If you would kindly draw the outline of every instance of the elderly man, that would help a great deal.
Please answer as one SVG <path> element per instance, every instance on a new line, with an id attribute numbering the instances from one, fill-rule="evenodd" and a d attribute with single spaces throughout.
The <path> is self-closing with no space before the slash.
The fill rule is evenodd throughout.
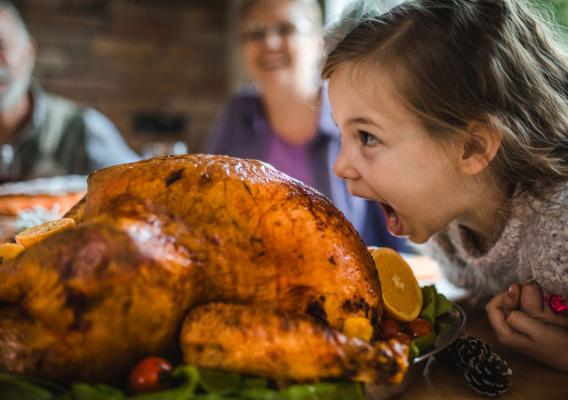
<path id="1" fill-rule="evenodd" d="M 36 54 L 36 50 L 25 25 L 15 8 L 8 1 L 0 0 L 0 180 L 18 180 L 67 174 L 86 174 L 101 167 L 138 160 L 139 158 L 127 145 L 111 121 L 100 113 L 91 108 L 81 106 L 69 100 L 43 92 L 39 86 L 31 83 Z"/>

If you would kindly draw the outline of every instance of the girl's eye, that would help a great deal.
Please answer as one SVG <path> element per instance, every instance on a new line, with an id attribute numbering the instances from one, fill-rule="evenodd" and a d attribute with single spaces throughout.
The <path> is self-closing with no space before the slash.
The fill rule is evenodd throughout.
<path id="1" fill-rule="evenodd" d="M 372 146 L 380 143 L 380 140 L 375 136 L 367 132 L 363 131 L 358 131 L 359 139 L 362 145 L 367 146 Z"/>

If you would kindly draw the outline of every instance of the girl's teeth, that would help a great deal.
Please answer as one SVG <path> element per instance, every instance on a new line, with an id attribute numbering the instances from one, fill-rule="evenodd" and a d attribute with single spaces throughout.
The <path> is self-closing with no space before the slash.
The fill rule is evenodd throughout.
<path id="1" fill-rule="evenodd" d="M 392 211 L 388 214 L 388 228 L 391 233 L 396 235 L 400 235 L 402 233 L 401 230 L 400 221 L 398 217 L 398 216 L 394 210 L 390 210 Z"/>
<path id="2" fill-rule="evenodd" d="M 396 215 L 397 214 L 391 213 L 388 218 L 389 220 L 389 225 L 394 228 L 395 227 L 398 225 L 398 219 Z"/>

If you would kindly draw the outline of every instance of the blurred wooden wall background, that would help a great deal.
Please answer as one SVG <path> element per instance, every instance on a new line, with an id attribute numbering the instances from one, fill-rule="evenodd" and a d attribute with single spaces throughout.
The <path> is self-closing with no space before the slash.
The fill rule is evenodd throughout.
<path id="1" fill-rule="evenodd" d="M 228 23 L 230 0 L 14 0 L 37 43 L 39 51 L 35 75 L 46 90 L 92 106 L 104 113 L 115 123 L 130 145 L 137 150 L 141 149 L 144 139 L 135 133 L 132 118 L 136 113 L 159 112 L 178 113 L 189 118 L 184 137 L 190 151 L 196 151 L 230 90 L 229 52 Z"/>

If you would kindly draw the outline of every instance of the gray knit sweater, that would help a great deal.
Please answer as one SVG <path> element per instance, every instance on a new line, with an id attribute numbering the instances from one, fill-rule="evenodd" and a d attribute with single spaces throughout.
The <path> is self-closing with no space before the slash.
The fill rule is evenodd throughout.
<path id="1" fill-rule="evenodd" d="M 515 198 L 509 219 L 499 238 L 487 252 L 482 255 L 462 228 L 454 221 L 443 231 L 432 238 L 425 247 L 427 252 L 439 262 L 446 277 L 457 286 L 467 289 L 475 301 L 484 302 L 499 292 L 507 290 L 512 283 L 523 283 L 529 280 L 534 280 L 547 291 L 568 298 L 568 181 L 558 186 L 549 193 L 546 200 L 539 200 L 525 194 Z"/>

